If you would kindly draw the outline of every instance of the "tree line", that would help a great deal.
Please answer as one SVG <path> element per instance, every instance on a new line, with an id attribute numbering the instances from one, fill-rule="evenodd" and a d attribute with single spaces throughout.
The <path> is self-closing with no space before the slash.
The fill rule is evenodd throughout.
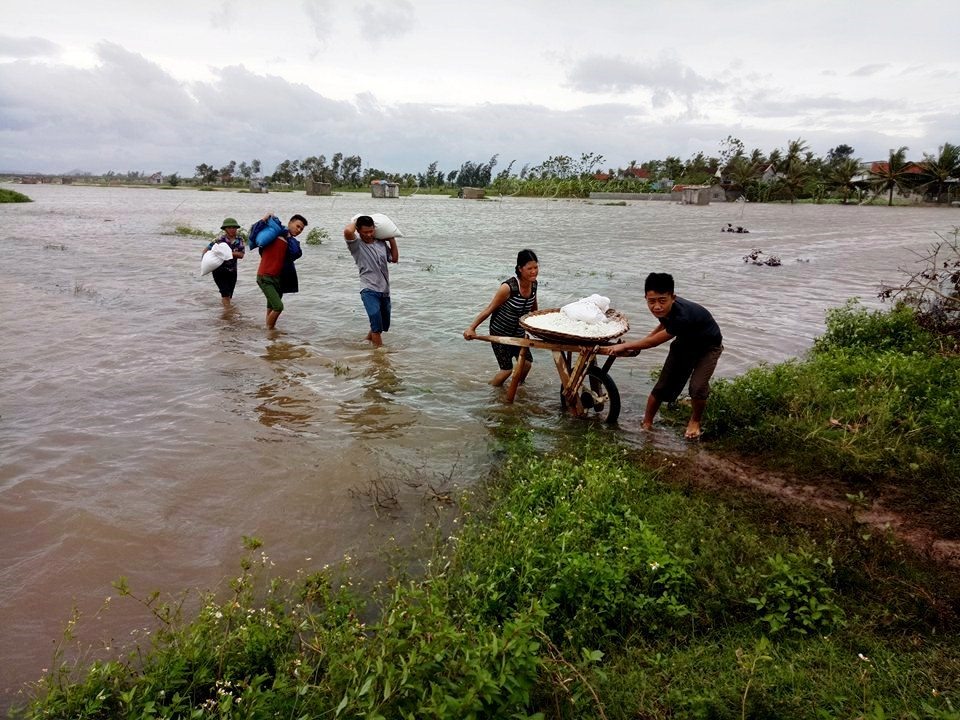
<path id="1" fill-rule="evenodd" d="M 839 199 L 843 203 L 883 197 L 892 205 L 895 193 L 903 195 L 918 194 L 927 201 L 944 203 L 957 198 L 960 173 L 960 146 L 945 141 L 936 154 L 924 154 L 920 160 L 908 160 L 908 146 L 890 150 L 887 157 L 864 162 L 850 145 L 841 144 L 818 157 L 801 137 L 788 142 L 785 147 L 767 151 L 757 148 L 748 149 L 740 139 L 730 136 L 721 142 L 716 156 L 699 151 L 685 160 L 675 156 L 641 162 L 632 161 L 625 167 L 606 167 L 603 155 L 583 152 L 579 157 L 560 155 L 516 169 L 515 159 L 499 170 L 498 153 L 483 161 L 464 161 L 459 168 L 445 169 L 435 160 L 419 173 L 397 173 L 363 165 L 361 156 L 338 153 L 283 160 L 269 173 L 265 173 L 260 160 L 232 161 L 220 167 L 205 162 L 196 166 L 193 178 L 182 178 L 175 174 L 164 177 L 167 184 L 242 186 L 257 178 L 279 188 L 302 189 L 308 180 L 327 183 L 342 189 L 363 189 L 376 180 L 395 182 L 406 190 L 452 191 L 465 187 L 480 187 L 502 195 L 585 197 L 594 191 L 651 193 L 668 192 L 678 185 L 721 185 L 730 199 L 741 197 L 753 202 Z M 141 173 L 128 174 L 129 181 L 143 178 Z"/>

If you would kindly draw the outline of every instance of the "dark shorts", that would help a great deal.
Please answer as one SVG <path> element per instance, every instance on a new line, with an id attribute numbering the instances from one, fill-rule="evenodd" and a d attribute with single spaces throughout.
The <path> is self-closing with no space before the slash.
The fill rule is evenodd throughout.
<path id="1" fill-rule="evenodd" d="M 519 356 L 521 349 L 525 354 L 525 359 L 529 362 L 533 361 L 532 354 L 529 348 L 523 348 L 518 346 L 493 343 L 491 345 L 499 366 L 501 370 L 513 370 L 513 360 Z"/>
<path id="2" fill-rule="evenodd" d="M 219 290 L 222 297 L 227 298 L 231 298 L 233 294 L 237 281 L 237 272 L 234 270 L 225 270 L 221 268 L 217 268 L 212 272 L 213 278 Z"/>
<path id="3" fill-rule="evenodd" d="M 391 300 L 389 295 L 366 288 L 361 291 L 361 298 L 366 312 L 368 316 L 372 333 L 381 333 L 389 330 L 391 318 Z"/>
<path id="4" fill-rule="evenodd" d="M 257 283 L 266 298 L 268 309 L 279 312 L 282 312 L 284 308 L 282 301 L 282 292 L 280 288 L 280 278 L 276 276 L 257 275 Z"/>
<path id="5" fill-rule="evenodd" d="M 671 345 L 658 380 L 651 393 L 659 401 L 669 403 L 675 401 L 689 380 L 689 388 L 691 399 L 706 400 L 709 394 L 709 383 L 723 349 L 723 345 L 705 348 L 690 348 L 674 341 Z"/>

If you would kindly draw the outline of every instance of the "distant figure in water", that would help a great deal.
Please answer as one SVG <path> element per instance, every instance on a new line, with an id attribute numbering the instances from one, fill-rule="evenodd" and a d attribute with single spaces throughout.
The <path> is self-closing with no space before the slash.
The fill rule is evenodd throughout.
<path id="1" fill-rule="evenodd" d="M 675 401 L 688 381 L 692 410 L 685 432 L 685 439 L 694 440 L 701 436 L 701 422 L 710 389 L 709 383 L 723 349 L 721 331 L 710 312 L 700 305 L 674 294 L 674 277 L 665 273 L 650 273 L 645 280 L 645 296 L 648 309 L 660 323 L 644 338 L 601 348 L 600 354 L 618 356 L 634 356 L 644 349 L 653 348 L 673 339 L 659 377 L 647 400 L 641 428 L 650 430 L 661 403 Z"/>
<path id="2" fill-rule="evenodd" d="M 243 238 L 239 237 L 238 233 L 240 226 L 233 217 L 224 218 L 221 228 L 222 233 L 205 247 L 202 254 L 204 254 L 212 249 L 216 243 L 226 243 L 232 251 L 232 258 L 223 262 L 219 267 L 212 271 L 212 275 L 220 293 L 222 305 L 229 308 L 237 281 L 237 260 L 242 259 L 245 253 Z"/>
<path id="3" fill-rule="evenodd" d="M 509 337 L 524 337 L 525 333 L 519 322 L 522 315 L 538 310 L 537 295 L 537 280 L 539 269 L 537 255 L 531 250 L 525 249 L 518 252 L 515 276 L 503 281 L 489 304 L 463 333 L 465 340 L 472 340 L 477 336 L 476 329 L 486 318 L 490 316 L 489 331 L 491 335 Z M 526 362 L 518 381 L 522 383 L 531 368 L 532 354 L 528 348 L 497 343 L 491 344 L 500 369 L 489 384 L 501 387 L 514 370 L 513 360 L 523 351 Z"/>
<path id="4" fill-rule="evenodd" d="M 742 233 L 748 233 L 750 231 L 741 226 L 733 227 L 731 223 L 727 223 L 726 227 L 721 229 L 721 232 Z"/>

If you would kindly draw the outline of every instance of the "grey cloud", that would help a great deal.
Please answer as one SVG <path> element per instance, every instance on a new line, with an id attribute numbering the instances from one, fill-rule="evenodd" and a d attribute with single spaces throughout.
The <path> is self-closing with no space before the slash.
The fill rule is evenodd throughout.
<path id="1" fill-rule="evenodd" d="M 57 56 L 61 49 L 58 45 L 48 40 L 39 37 L 21 38 L 0 34 L 0 58 L 24 59 Z"/>
<path id="2" fill-rule="evenodd" d="M 869 77 L 882 72 L 890 68 L 890 63 L 876 63 L 865 65 L 851 72 L 849 76 L 856 77 Z"/>
<path id="3" fill-rule="evenodd" d="M 315 37 L 321 44 L 325 44 L 327 40 L 335 31 L 335 26 L 333 20 L 333 3 L 329 0 L 303 0 L 302 7 Z"/>
<path id="4" fill-rule="evenodd" d="M 643 62 L 617 57 L 592 55 L 576 61 L 567 75 L 568 87 L 587 93 L 624 93 L 641 88 L 664 94 L 687 96 L 697 93 L 718 90 L 723 87 L 723 82 L 705 78 L 675 58 L 664 58 L 651 62 Z"/>
<path id="5" fill-rule="evenodd" d="M 742 114 L 760 118 L 796 118 L 822 113 L 852 113 L 861 114 L 890 108 L 890 102 L 877 99 L 850 100 L 845 98 L 834 96 L 779 98 L 766 92 L 757 92 L 746 96 L 739 97 L 733 106 Z"/>
<path id="6" fill-rule="evenodd" d="M 373 94 L 361 94 L 352 102 L 332 100 L 305 86 L 274 76 L 256 74 L 239 65 L 220 69 L 211 82 L 182 83 L 139 55 L 107 43 L 98 47 L 100 63 L 89 70 L 22 61 L 0 64 L 0 169 L 60 172 L 78 168 L 94 172 L 135 170 L 192 175 L 196 164 L 260 159 L 268 173 L 282 160 L 339 152 L 360 155 L 365 165 L 393 172 L 417 172 L 435 159 L 447 173 L 468 160 L 485 162 L 492 154 L 500 155 L 500 168 L 516 159 L 515 170 L 559 154 L 599 153 L 605 157 L 604 168 L 671 155 L 686 157 L 700 150 L 711 154 L 720 140 L 733 132 L 750 147 L 779 147 L 800 132 L 820 154 L 842 142 L 854 145 L 865 158 L 873 147 L 922 146 L 917 139 L 895 137 L 896 123 L 889 134 L 759 130 L 751 126 L 750 118 L 785 117 L 790 124 L 813 113 L 864 116 L 877 101 L 854 103 L 833 97 L 767 100 L 759 93 L 742 101 L 743 120 L 736 126 L 682 118 L 667 122 L 650 119 L 647 107 L 626 103 L 604 103 L 563 112 L 536 105 L 498 104 L 459 106 L 424 104 L 383 105 Z M 960 136 L 956 113 L 944 112 L 926 121 L 933 146 Z"/>
<path id="7" fill-rule="evenodd" d="M 236 23 L 237 17 L 237 6 L 228 0 L 225 0 L 219 3 L 218 7 L 211 12 L 211 26 L 214 28 L 231 28 Z"/>
<path id="8" fill-rule="evenodd" d="M 361 36 L 373 44 L 387 43 L 400 36 L 408 34 L 414 28 L 415 10 L 410 0 L 369 0 L 356 6 L 354 12 L 359 23 Z"/>

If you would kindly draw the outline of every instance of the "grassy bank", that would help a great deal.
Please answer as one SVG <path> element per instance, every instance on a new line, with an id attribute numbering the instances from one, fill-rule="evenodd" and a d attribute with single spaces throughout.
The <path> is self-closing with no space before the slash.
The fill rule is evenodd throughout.
<path id="1" fill-rule="evenodd" d="M 230 597 L 204 597 L 198 615 L 187 620 L 152 596 L 140 598 L 158 618 L 152 648 L 77 670 L 64 662 L 47 677 L 23 717 L 418 718 L 775 718 L 960 718 L 960 642 L 955 633 L 960 597 L 956 579 L 915 563 L 886 537 L 867 534 L 847 520 L 804 519 L 741 501 L 733 503 L 686 488 L 669 461 L 632 456 L 608 441 L 587 436 L 564 444 L 577 451 L 537 452 L 531 436 L 521 434 L 506 441 L 500 471 L 462 504 L 454 536 L 439 538 L 422 572 L 413 577 L 398 572 L 374 588 L 358 592 L 356 581 L 328 571 L 291 581 L 263 577 L 269 564 L 253 539 Z M 120 594 L 136 595 L 121 581 Z"/>
<path id="2" fill-rule="evenodd" d="M 15 203 L 32 202 L 32 199 L 22 193 L 4 188 L 0 188 L 0 203 Z"/>
<path id="3" fill-rule="evenodd" d="M 914 311 L 903 304 L 889 311 L 869 312 L 854 301 L 828 313 L 826 334 L 817 339 L 811 352 L 803 359 L 753 369 L 741 377 L 715 384 L 708 411 L 710 437 L 716 447 L 731 449 L 806 478 L 838 479 L 868 497 L 881 492 L 895 495 L 899 504 L 914 515 L 924 516 L 943 533 L 960 538 L 960 407 L 960 359 L 953 338 L 922 328 Z"/>

